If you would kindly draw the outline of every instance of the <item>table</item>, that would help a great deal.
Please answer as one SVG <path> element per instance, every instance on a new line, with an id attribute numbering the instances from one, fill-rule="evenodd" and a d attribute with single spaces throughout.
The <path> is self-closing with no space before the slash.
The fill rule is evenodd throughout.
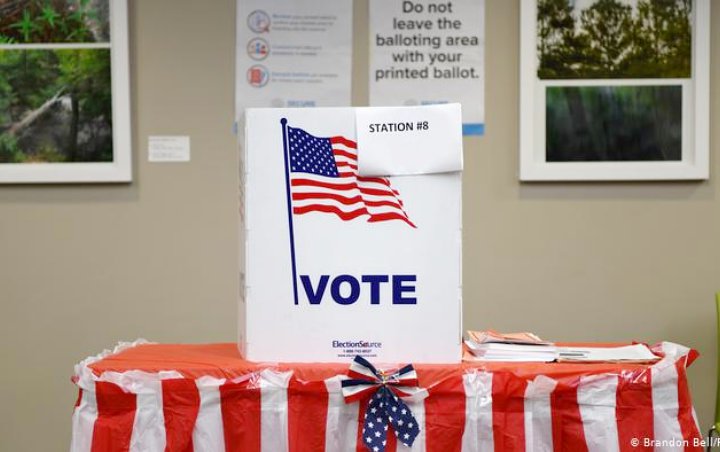
<path id="1" fill-rule="evenodd" d="M 182 345 L 151 344 L 139 341 L 120 345 L 76 365 L 73 381 L 80 389 L 72 420 L 72 452 L 159 451 L 198 452 L 281 452 L 364 451 L 359 433 L 366 402 L 345 403 L 339 387 L 349 367 L 344 364 L 251 363 L 241 358 L 234 344 Z M 702 437 L 694 414 L 685 370 L 698 355 L 692 350 L 666 341 L 651 348 L 664 358 L 654 364 L 496 363 L 467 363 L 455 365 L 415 365 L 420 385 L 430 393 L 424 401 L 407 403 L 422 429 L 411 450 L 388 439 L 388 451 L 470 452 L 489 451 L 574 451 L 701 450 Z"/>

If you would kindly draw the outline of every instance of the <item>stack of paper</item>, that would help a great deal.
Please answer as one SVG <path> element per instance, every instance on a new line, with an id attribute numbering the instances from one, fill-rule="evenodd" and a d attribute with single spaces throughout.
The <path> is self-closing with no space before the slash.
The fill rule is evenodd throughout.
<path id="1" fill-rule="evenodd" d="M 654 361 L 661 359 L 652 353 L 646 345 L 642 344 L 614 347 L 558 347 L 559 356 L 558 359 L 562 361 L 575 362 L 611 362 L 640 363 Z"/>
<path id="2" fill-rule="evenodd" d="M 543 340 L 531 333 L 517 333 L 503 334 L 492 331 L 468 331 L 469 340 L 465 342 L 472 355 L 472 360 L 487 361 L 537 362 L 550 362 L 558 359 L 558 352 L 554 344 Z"/>
<path id="3" fill-rule="evenodd" d="M 475 344 L 470 341 L 466 341 L 474 360 L 485 361 L 501 361 L 524 362 L 550 362 L 555 361 L 558 357 L 558 353 L 556 347 L 548 345 L 531 345 L 509 344 L 492 343 L 486 344 Z"/>
<path id="4" fill-rule="evenodd" d="M 534 345 L 553 345 L 552 343 L 541 339 L 534 334 L 529 332 L 513 333 L 500 333 L 493 330 L 481 331 L 473 331 L 469 330 L 467 333 L 470 340 L 478 344 L 493 343 L 515 344 Z"/>
<path id="5" fill-rule="evenodd" d="M 660 359 L 645 344 L 639 344 L 616 346 L 556 346 L 551 342 L 545 341 L 531 333 L 500 333 L 491 330 L 487 331 L 467 331 L 468 339 L 465 343 L 470 353 L 464 359 L 474 361 L 544 362 L 556 361 L 585 363 L 596 362 L 648 363 Z"/>

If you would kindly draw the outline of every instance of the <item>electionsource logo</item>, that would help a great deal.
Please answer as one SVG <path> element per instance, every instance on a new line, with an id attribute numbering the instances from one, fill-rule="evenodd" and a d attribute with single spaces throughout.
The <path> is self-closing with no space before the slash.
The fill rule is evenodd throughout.
<path id="1" fill-rule="evenodd" d="M 333 340 L 332 345 L 333 348 L 382 348 L 382 343 L 380 342 L 356 341 L 355 342 L 349 341 L 344 341 Z"/>

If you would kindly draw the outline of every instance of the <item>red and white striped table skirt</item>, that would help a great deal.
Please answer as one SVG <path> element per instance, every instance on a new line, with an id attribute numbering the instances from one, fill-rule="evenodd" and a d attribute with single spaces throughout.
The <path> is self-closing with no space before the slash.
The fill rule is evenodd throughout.
<path id="1" fill-rule="evenodd" d="M 345 404 L 340 389 L 344 365 L 258 365 L 242 361 L 232 343 L 203 346 L 169 346 L 133 343 L 88 359 L 76 366 L 75 382 L 81 390 L 73 415 L 71 452 L 153 451 L 202 452 L 362 451 L 361 424 L 364 403 Z M 388 451 L 576 451 L 701 450 L 702 439 L 692 405 L 685 372 L 696 353 L 677 344 L 663 343 L 653 348 L 665 357 L 654 365 L 492 363 L 484 365 L 430 366 L 416 365 L 420 383 L 431 394 L 424 401 L 408 403 L 422 430 L 411 448 L 389 442 Z"/>

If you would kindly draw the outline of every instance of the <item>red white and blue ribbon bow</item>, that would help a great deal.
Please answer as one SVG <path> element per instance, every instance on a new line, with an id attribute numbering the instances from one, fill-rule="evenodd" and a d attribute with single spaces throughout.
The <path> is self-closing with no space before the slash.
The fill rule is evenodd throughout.
<path id="1" fill-rule="evenodd" d="M 372 452 L 384 452 L 387 442 L 388 423 L 391 425 L 399 441 L 410 448 L 421 430 L 412 412 L 402 399 L 423 400 L 428 394 L 426 390 L 419 387 L 416 373 L 412 365 L 408 365 L 392 373 L 387 373 L 377 369 L 370 363 L 360 356 L 356 356 L 350 368 L 349 374 L 350 378 L 341 382 L 343 395 L 346 403 L 350 403 L 369 398 L 369 402 L 364 417 L 364 424 L 362 434 L 362 440 L 368 450 Z"/>

